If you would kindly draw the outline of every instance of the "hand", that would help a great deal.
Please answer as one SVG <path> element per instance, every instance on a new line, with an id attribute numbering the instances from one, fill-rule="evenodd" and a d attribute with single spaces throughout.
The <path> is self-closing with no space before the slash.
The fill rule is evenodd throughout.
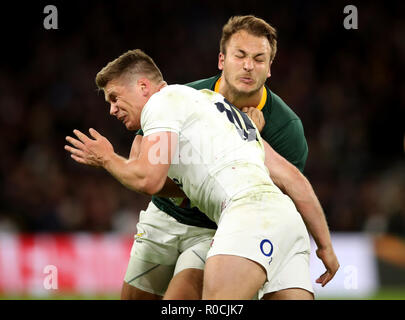
<path id="1" fill-rule="evenodd" d="M 316 281 L 316 283 L 320 283 L 323 287 L 332 279 L 339 268 L 339 264 L 336 256 L 332 247 L 330 246 L 331 247 L 321 248 L 317 249 L 316 253 L 318 257 L 323 263 L 326 269 L 326 272 L 321 275 Z"/>
<path id="2" fill-rule="evenodd" d="M 101 135 L 95 130 L 91 128 L 89 131 L 94 140 L 88 137 L 84 134 L 78 130 L 73 131 L 79 140 L 69 136 L 66 137 L 66 140 L 74 146 L 72 147 L 66 144 L 64 148 L 71 153 L 71 156 L 76 162 L 92 166 L 99 167 L 103 167 L 109 156 L 113 154 L 114 150 L 110 142 L 106 138 Z"/>
<path id="3" fill-rule="evenodd" d="M 242 111 L 246 113 L 249 117 L 255 124 L 260 133 L 261 132 L 265 124 L 264 116 L 263 115 L 262 111 L 254 107 L 244 107 L 243 109 L 242 107 Z"/>

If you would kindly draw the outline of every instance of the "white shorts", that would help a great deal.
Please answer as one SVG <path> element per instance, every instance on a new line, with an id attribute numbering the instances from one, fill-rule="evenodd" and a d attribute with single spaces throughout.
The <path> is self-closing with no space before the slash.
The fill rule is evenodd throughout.
<path id="1" fill-rule="evenodd" d="M 271 280 L 266 282 L 258 294 L 258 299 L 262 299 L 265 294 L 291 288 L 297 288 L 304 289 L 310 292 L 314 293 L 310 276 L 309 264 L 310 252 L 304 251 L 305 252 L 300 252 L 292 256 L 279 271 Z"/>
<path id="2" fill-rule="evenodd" d="M 215 230 L 206 228 L 195 227 L 180 223 L 175 219 L 159 209 L 151 202 L 150 202 L 146 211 L 141 211 L 134 241 L 124 281 L 144 291 L 163 296 L 173 275 L 185 269 L 190 268 L 204 269 L 206 255 L 209 249 Z"/>
<path id="3" fill-rule="evenodd" d="M 259 296 L 271 292 L 289 288 L 303 288 L 313 293 L 309 270 L 310 239 L 304 223 L 290 198 L 280 193 L 267 192 L 248 196 L 233 201 L 222 213 L 212 245 L 208 253 L 207 258 L 220 254 L 240 256 L 255 261 L 265 268 L 267 276 L 267 280 L 263 287 Z"/>

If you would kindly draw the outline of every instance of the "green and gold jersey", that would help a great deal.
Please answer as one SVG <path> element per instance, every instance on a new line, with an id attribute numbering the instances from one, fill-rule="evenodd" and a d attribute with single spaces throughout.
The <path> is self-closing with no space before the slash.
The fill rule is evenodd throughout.
<path id="1" fill-rule="evenodd" d="M 262 138 L 271 145 L 273 149 L 293 164 L 302 172 L 304 169 L 308 153 L 308 148 L 303 129 L 302 123 L 298 116 L 286 105 L 282 99 L 275 94 L 266 86 L 261 101 L 257 107 L 264 113 L 265 125 L 261 133 Z M 181 223 L 189 225 L 214 229 L 216 228 L 216 224 L 195 207 L 191 205 L 189 199 L 172 199 L 153 196 L 152 201 L 158 208 L 173 217 Z M 218 92 L 219 83 L 222 76 L 218 75 L 213 77 L 185 84 L 198 90 L 205 89 L 209 89 Z M 137 134 L 143 134 L 140 130 Z"/>

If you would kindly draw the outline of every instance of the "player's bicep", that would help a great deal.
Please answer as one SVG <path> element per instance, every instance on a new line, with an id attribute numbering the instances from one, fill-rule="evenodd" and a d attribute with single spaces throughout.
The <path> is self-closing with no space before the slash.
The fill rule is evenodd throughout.
<path id="1" fill-rule="evenodd" d="M 155 193 L 161 190 L 165 183 L 172 159 L 176 152 L 178 140 L 178 134 L 174 132 L 166 131 L 156 132 L 142 138 L 141 140 L 139 156 L 138 160 L 144 169 L 147 176 L 147 184 Z"/>
<path id="2" fill-rule="evenodd" d="M 129 158 L 132 159 L 137 159 L 140 153 L 141 149 L 141 144 L 143 136 L 141 135 L 136 135 L 132 144 Z"/>
<path id="3" fill-rule="evenodd" d="M 294 173 L 293 171 L 295 170 L 299 171 L 295 167 L 279 154 L 265 141 L 263 141 L 264 145 L 265 153 L 265 164 L 269 171 L 270 176 L 275 184 L 283 191 L 285 191 L 285 186 L 288 182 L 290 178 Z"/>

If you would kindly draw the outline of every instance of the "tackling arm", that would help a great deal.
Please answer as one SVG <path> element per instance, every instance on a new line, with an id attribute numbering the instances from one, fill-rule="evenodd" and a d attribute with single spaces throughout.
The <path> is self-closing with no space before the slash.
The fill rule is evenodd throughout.
<path id="1" fill-rule="evenodd" d="M 162 188 L 156 195 L 162 197 L 186 197 L 184 193 L 171 179 L 167 177 L 163 187 Z M 139 157 L 141 150 L 141 146 L 143 138 L 143 136 L 138 134 L 139 135 L 136 135 L 132 144 L 129 158 L 132 159 L 136 159 Z"/>
<path id="2" fill-rule="evenodd" d="M 338 261 L 333 250 L 331 239 L 326 219 L 322 208 L 310 183 L 297 168 L 273 150 L 267 142 L 263 140 L 266 154 L 265 163 L 275 184 L 292 199 L 296 207 L 314 240 L 317 246 L 317 255 L 323 262 L 327 270 L 317 281 L 324 286 L 328 281 L 332 279 L 339 267 Z"/>
<path id="3" fill-rule="evenodd" d="M 71 157 L 76 161 L 83 164 L 104 168 L 121 183 L 128 188 L 132 190 L 150 195 L 156 194 L 162 189 L 165 184 L 172 157 L 177 146 L 177 134 L 170 132 L 161 132 L 149 135 L 147 140 L 142 138 L 138 157 L 130 159 L 126 159 L 115 153 L 111 144 L 106 138 L 101 135 L 95 129 L 89 129 L 90 134 L 94 139 L 88 137 L 78 130 L 73 130 L 79 140 L 71 137 L 66 137 L 66 140 L 74 146 L 65 146 L 65 149 L 71 153 Z M 153 146 L 155 149 L 155 153 L 150 152 Z M 157 141 L 159 144 L 157 149 L 156 147 Z"/>

